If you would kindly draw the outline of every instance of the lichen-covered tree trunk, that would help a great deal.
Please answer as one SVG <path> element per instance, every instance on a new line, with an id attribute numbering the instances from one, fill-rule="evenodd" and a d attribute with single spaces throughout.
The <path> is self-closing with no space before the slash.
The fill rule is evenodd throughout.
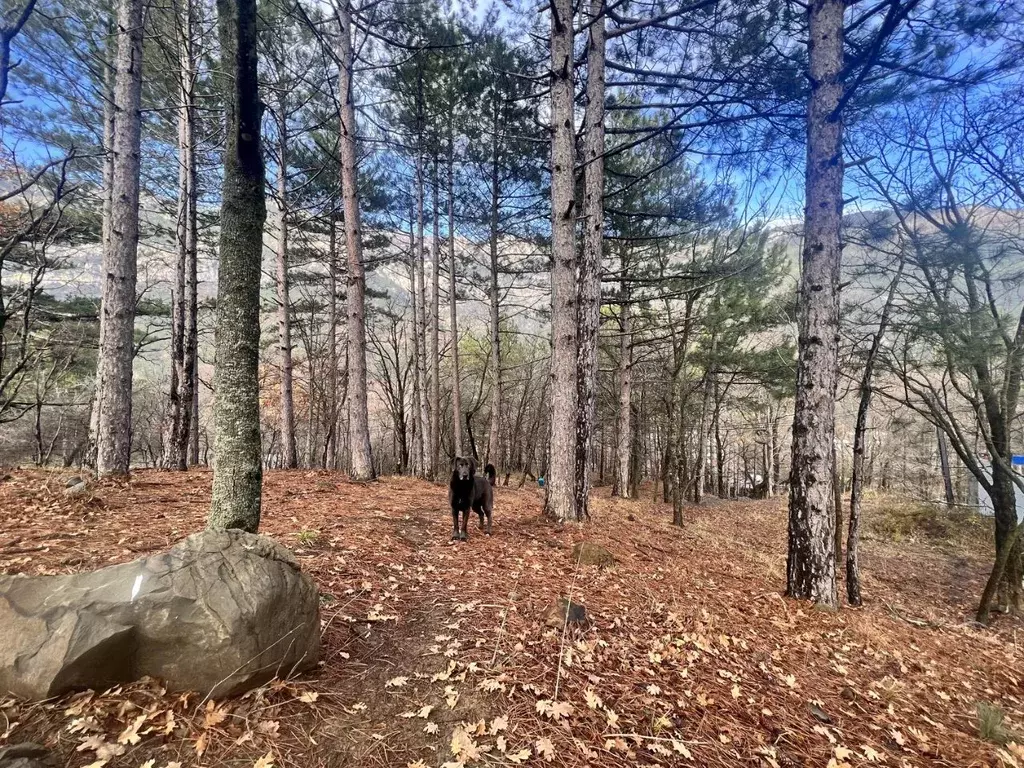
<path id="1" fill-rule="evenodd" d="M 208 528 L 221 530 L 237 528 L 255 533 L 260 523 L 262 467 L 259 407 L 260 287 L 264 224 L 266 217 L 264 167 L 260 144 L 261 105 L 258 91 L 255 0 L 218 0 L 218 25 L 226 125 L 219 246 L 216 353 L 214 381 L 215 393 L 214 475 Z"/>
<path id="2" fill-rule="evenodd" d="M 551 66 L 551 139 L 552 315 L 551 405 L 549 455 L 546 471 L 546 490 L 545 511 L 548 517 L 560 522 L 577 520 L 574 476 L 575 468 L 577 397 L 576 374 L 576 336 L 577 314 L 575 227 L 576 218 L 574 129 L 573 42 L 573 5 L 571 0 L 554 0 L 550 3 L 551 23 L 550 44 Z"/>
<path id="3" fill-rule="evenodd" d="M 605 36 L 604 0 L 591 0 L 588 14 L 589 28 L 586 99 L 584 122 L 584 190 L 583 247 L 579 270 L 577 371 L 578 407 L 576 419 L 575 491 L 578 517 L 589 518 L 590 472 L 590 455 L 595 422 L 598 367 L 597 354 L 600 312 L 604 225 L 605 79 Z"/>
<path id="4" fill-rule="evenodd" d="M 491 365 L 492 382 L 488 438 L 485 460 L 502 467 L 501 446 L 501 418 L 503 387 L 499 302 L 498 258 L 500 174 L 499 107 L 497 98 L 493 98 L 492 105 L 491 158 L 489 237 L 490 275 L 489 287 L 490 321 Z"/>
<path id="5" fill-rule="evenodd" d="M 462 438 L 462 410 L 460 384 L 459 336 L 458 331 L 456 271 L 454 199 L 454 136 L 453 125 L 449 122 L 447 175 L 448 197 L 448 250 L 449 272 L 449 305 L 452 360 L 453 438 L 455 456 L 462 456 L 463 447 Z"/>
<path id="6" fill-rule="evenodd" d="M 109 255 L 105 262 L 102 290 L 103 329 L 99 352 L 99 402 L 97 430 L 97 470 L 100 476 L 128 474 L 131 458 L 132 396 L 139 212 L 142 66 L 143 0 L 121 0 L 118 13 L 118 47 L 114 88 L 114 116 L 112 190 Z"/>
<path id="7" fill-rule="evenodd" d="M 368 420 L 365 311 L 365 274 L 363 262 L 361 221 L 358 201 L 355 112 L 352 88 L 353 63 L 351 5 L 349 0 L 340 0 L 336 10 L 339 23 L 339 40 L 338 45 L 339 79 L 341 175 L 348 269 L 347 288 L 347 381 L 349 404 L 349 428 L 350 476 L 355 480 L 370 480 L 374 478 Z"/>
<path id="8" fill-rule="evenodd" d="M 841 77 L 843 62 L 843 0 L 812 0 L 808 9 L 809 31 L 808 41 L 810 93 L 807 117 L 807 142 L 804 240 L 799 298 L 799 353 L 794 419 L 790 487 L 787 575 L 787 595 L 831 607 L 837 606 L 834 548 L 834 513 L 832 471 L 835 407 L 838 373 L 839 308 L 839 274 L 841 259 L 841 224 L 843 200 L 842 118 L 837 112 L 843 92 Z"/>
<path id="9" fill-rule="evenodd" d="M 286 97 L 282 93 L 278 103 L 278 158 L 277 191 L 278 203 L 276 227 L 277 233 L 276 254 L 276 280 L 281 401 L 281 431 L 283 468 L 294 469 L 298 467 L 295 427 L 291 325 L 291 311 L 288 268 L 289 248 L 288 198 L 287 179 L 288 154 L 287 104 Z"/>

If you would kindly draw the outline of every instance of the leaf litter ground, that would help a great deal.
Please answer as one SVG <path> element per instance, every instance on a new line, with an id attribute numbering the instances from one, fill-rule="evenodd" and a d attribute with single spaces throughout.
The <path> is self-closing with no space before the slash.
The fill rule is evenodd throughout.
<path id="1" fill-rule="evenodd" d="M 265 479 L 263 531 L 290 545 L 322 591 L 323 661 L 317 673 L 274 682 L 240 698 L 218 701 L 164 691 L 156 680 L 34 705 L 9 699 L 0 702 L 0 746 L 32 740 L 47 744 L 70 766 L 400 766 L 553 765 L 834 766 L 1015 765 L 1024 755 L 1013 742 L 1015 728 L 1024 726 L 1017 622 L 1007 619 L 984 632 L 971 625 L 970 614 L 985 577 L 987 552 L 974 556 L 917 542 L 867 541 L 863 547 L 865 608 L 829 613 L 780 597 L 785 571 L 785 505 L 781 500 L 720 502 L 686 510 L 686 527 L 673 528 L 667 507 L 651 501 L 619 501 L 598 490 L 592 523 L 558 529 L 540 518 L 540 490 L 497 489 L 494 537 L 486 538 L 471 525 L 469 543 L 451 544 L 445 487 L 401 477 L 362 486 L 323 472 L 269 472 Z M 21 470 L 0 485 L 0 572 L 61 573 L 101 567 L 164 549 L 204 524 L 212 476 L 199 470 L 184 474 L 142 471 L 127 482 L 102 482 L 76 498 L 65 497 L 63 475 Z M 582 626 L 552 627 L 550 607 L 565 597 L 586 606 L 590 621 Z M 571 549 L 580 540 L 602 545 L 617 559 L 608 568 L 576 564 Z M 993 742 L 979 740 L 978 704 L 1005 715 Z"/>

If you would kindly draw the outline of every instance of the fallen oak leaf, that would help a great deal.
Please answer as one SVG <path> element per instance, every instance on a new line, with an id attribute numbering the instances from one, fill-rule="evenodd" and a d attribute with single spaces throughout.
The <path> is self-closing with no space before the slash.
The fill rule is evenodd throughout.
<path id="1" fill-rule="evenodd" d="M 551 762 L 554 760 L 555 750 L 553 743 L 546 737 L 542 737 L 536 741 L 535 746 L 536 754 L 547 762 Z"/>
<path id="2" fill-rule="evenodd" d="M 692 754 L 682 741 L 674 740 L 671 742 L 673 750 L 682 756 L 687 759 L 692 759 Z"/>
<path id="3" fill-rule="evenodd" d="M 506 754 L 506 759 L 515 764 L 520 764 L 529 759 L 532 753 L 529 748 L 523 748 L 523 749 L 515 753 Z"/>
<path id="4" fill-rule="evenodd" d="M 257 725 L 258 732 L 271 738 L 275 738 L 279 735 L 280 723 L 279 721 L 264 720 Z"/>
<path id="5" fill-rule="evenodd" d="M 144 714 L 135 718 L 118 737 L 118 744 L 136 744 L 140 742 L 141 738 L 139 734 L 139 729 L 148 717 Z"/>
<path id="6" fill-rule="evenodd" d="M 549 700 L 543 699 L 536 702 L 536 712 L 557 722 L 572 715 L 574 711 L 572 705 L 567 702 L 556 702 Z"/>
<path id="7" fill-rule="evenodd" d="M 265 755 L 257 759 L 253 764 L 253 768 L 273 768 L 274 764 L 272 751 L 268 751 Z"/>
<path id="8" fill-rule="evenodd" d="M 202 728 L 206 729 L 217 726 L 227 718 L 228 711 L 224 706 L 216 707 L 215 702 L 212 700 L 207 703 L 204 716 Z"/>

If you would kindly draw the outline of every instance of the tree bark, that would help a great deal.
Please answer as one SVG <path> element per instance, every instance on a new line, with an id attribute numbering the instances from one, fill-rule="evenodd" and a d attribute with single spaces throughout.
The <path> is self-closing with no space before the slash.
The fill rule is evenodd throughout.
<path id="1" fill-rule="evenodd" d="M 810 91 L 807 119 L 806 197 L 799 316 L 799 355 L 794 418 L 790 487 L 787 577 L 787 595 L 796 598 L 807 598 L 827 607 L 837 607 L 834 537 L 832 462 L 835 418 L 834 405 L 838 379 L 839 283 L 843 197 L 842 118 L 837 112 L 843 92 L 841 74 L 843 63 L 843 0 L 812 0 L 808 10 L 809 32 L 808 43 Z"/>
<path id="2" fill-rule="evenodd" d="M 368 420 L 365 311 L 365 277 L 362 248 L 362 235 L 357 186 L 356 129 L 352 83 L 353 69 L 352 28 L 352 12 L 350 0 L 340 0 L 336 10 L 340 30 L 338 47 L 341 154 L 341 174 L 348 269 L 347 286 L 347 344 L 348 368 L 350 477 L 354 480 L 362 481 L 374 479 Z"/>
<path id="3" fill-rule="evenodd" d="M 289 241 L 287 172 L 288 154 L 287 100 L 282 93 L 278 101 L 278 156 L 277 191 L 278 205 L 276 226 L 277 232 L 276 255 L 276 286 L 278 310 L 278 330 L 281 400 L 280 405 L 283 468 L 295 469 L 298 465 L 295 428 L 292 351 L 288 264 Z"/>
<path id="4" fill-rule="evenodd" d="M 550 46 L 552 76 L 551 93 L 551 145 L 552 307 L 551 413 L 549 456 L 545 486 L 546 490 L 545 510 L 548 517 L 560 522 L 578 520 L 574 481 L 577 402 L 576 369 L 576 329 L 577 319 L 575 229 L 576 218 L 573 101 L 573 6 L 571 0 L 552 0 Z"/>
<path id="5" fill-rule="evenodd" d="M 118 41 L 114 93 L 115 104 L 109 258 L 105 264 L 102 291 L 103 329 L 99 353 L 99 409 L 97 429 L 97 470 L 100 475 L 127 475 L 130 466 L 132 439 L 132 393 L 139 214 L 142 68 L 143 0 L 121 0 L 118 13 Z"/>
<path id="6" fill-rule="evenodd" d="M 590 0 L 586 101 L 584 120 L 584 218 L 582 255 L 579 272 L 577 372 L 576 461 L 575 487 L 577 514 L 581 519 L 589 518 L 590 472 L 590 455 L 594 429 L 598 370 L 597 353 L 600 313 L 604 225 L 603 193 L 604 189 L 605 111 L 605 14 L 604 0 Z"/>
<path id="7" fill-rule="evenodd" d="M 258 92 L 255 0 L 218 0 L 218 23 L 222 62 L 224 101 L 227 115 L 219 251 L 215 384 L 215 460 L 209 528 L 219 530 L 238 528 L 255 533 L 260 523 L 262 467 L 259 403 L 260 289 L 264 223 L 266 218 L 264 167 L 260 144 L 261 106 Z"/>

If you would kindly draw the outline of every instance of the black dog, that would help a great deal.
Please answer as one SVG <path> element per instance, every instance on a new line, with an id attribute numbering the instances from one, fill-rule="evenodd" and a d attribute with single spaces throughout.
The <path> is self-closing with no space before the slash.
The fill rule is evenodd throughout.
<path id="1" fill-rule="evenodd" d="M 496 481 L 496 468 L 489 463 L 484 470 L 486 477 L 476 477 L 476 464 L 473 459 L 457 457 L 454 466 L 449 486 L 449 499 L 452 512 L 453 526 L 452 540 L 468 540 L 468 516 L 471 508 L 478 514 L 480 521 L 480 528 L 490 535 L 493 505 L 493 486 Z M 460 511 L 462 517 L 461 528 L 459 522 Z M 483 522 L 486 514 L 486 530 Z"/>

